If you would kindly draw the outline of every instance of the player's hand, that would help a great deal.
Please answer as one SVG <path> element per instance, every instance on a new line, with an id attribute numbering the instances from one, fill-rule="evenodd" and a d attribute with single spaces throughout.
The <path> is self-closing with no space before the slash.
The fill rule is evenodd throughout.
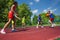
<path id="1" fill-rule="evenodd" d="M 22 20 L 20 18 L 17 19 Z"/>

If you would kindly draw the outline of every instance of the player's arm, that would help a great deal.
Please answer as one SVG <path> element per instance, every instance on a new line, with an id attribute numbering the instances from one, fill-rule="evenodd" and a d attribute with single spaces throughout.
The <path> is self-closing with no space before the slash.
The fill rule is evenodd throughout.
<path id="1" fill-rule="evenodd" d="M 15 12 L 14 7 L 16 6 L 14 5 L 11 6 L 11 11 Z"/>
<path id="2" fill-rule="evenodd" d="M 15 14 L 15 19 L 16 17 L 19 21 L 21 19 Z"/>

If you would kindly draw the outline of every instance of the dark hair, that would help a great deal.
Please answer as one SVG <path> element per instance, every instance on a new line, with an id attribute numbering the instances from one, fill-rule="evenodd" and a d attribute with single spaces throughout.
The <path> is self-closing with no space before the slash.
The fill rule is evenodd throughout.
<path id="1" fill-rule="evenodd" d="M 16 0 L 15 2 L 14 0 L 13 4 L 17 4 Z"/>
<path id="2" fill-rule="evenodd" d="M 48 12 L 50 12 L 49 10 Z"/>

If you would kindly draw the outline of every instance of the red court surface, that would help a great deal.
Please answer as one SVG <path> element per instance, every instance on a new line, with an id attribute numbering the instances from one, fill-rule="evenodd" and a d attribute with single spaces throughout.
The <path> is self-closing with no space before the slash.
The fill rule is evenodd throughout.
<path id="1" fill-rule="evenodd" d="M 4 34 L 0 34 L 0 40 L 53 40 L 59 37 L 60 37 L 60 26 L 56 26 L 55 28 L 50 28 L 46 26 L 47 27 L 42 28 L 38 28 L 38 29 L 34 27 L 29 27 L 24 29 L 20 28 L 17 28 L 17 31 L 19 32 L 11 32 L 11 29 L 7 28 L 6 30 L 7 34 L 2 35 Z"/>

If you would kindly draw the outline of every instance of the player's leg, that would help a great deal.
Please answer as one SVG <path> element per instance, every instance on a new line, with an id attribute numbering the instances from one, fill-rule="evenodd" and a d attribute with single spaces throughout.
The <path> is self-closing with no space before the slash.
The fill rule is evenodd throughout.
<path id="1" fill-rule="evenodd" d="M 36 27 L 37 29 L 39 26 L 39 20 Z"/>
<path id="2" fill-rule="evenodd" d="M 50 17 L 49 22 L 51 25 L 52 27 L 52 19 Z"/>
<path id="3" fill-rule="evenodd" d="M 42 21 L 39 23 L 41 24 L 41 28 L 44 28 Z"/>
<path id="4" fill-rule="evenodd" d="M 54 22 L 54 17 L 52 20 L 52 27 L 56 26 L 56 24 Z"/>
<path id="5" fill-rule="evenodd" d="M 55 18 L 50 18 L 51 23 L 51 27 L 54 27 L 54 21 L 53 23 L 54 19 Z"/>
<path id="6" fill-rule="evenodd" d="M 24 28 L 25 24 L 26 23 L 22 23 L 22 28 Z"/>
<path id="7" fill-rule="evenodd" d="M 15 17 L 12 21 L 12 32 L 16 32 L 15 28 L 16 26 L 16 20 Z"/>
<path id="8" fill-rule="evenodd" d="M 25 23 L 22 23 L 22 27 L 25 28 Z"/>
<path id="9" fill-rule="evenodd" d="M 8 26 L 10 23 L 12 19 L 9 19 L 8 21 L 4 26 L 1 31 L 1 34 L 6 34 L 6 32 L 4 31 L 7 26 L 8 28 Z"/>
<path id="10" fill-rule="evenodd" d="M 52 24 L 51 20 L 49 20 L 49 23 Z"/>

